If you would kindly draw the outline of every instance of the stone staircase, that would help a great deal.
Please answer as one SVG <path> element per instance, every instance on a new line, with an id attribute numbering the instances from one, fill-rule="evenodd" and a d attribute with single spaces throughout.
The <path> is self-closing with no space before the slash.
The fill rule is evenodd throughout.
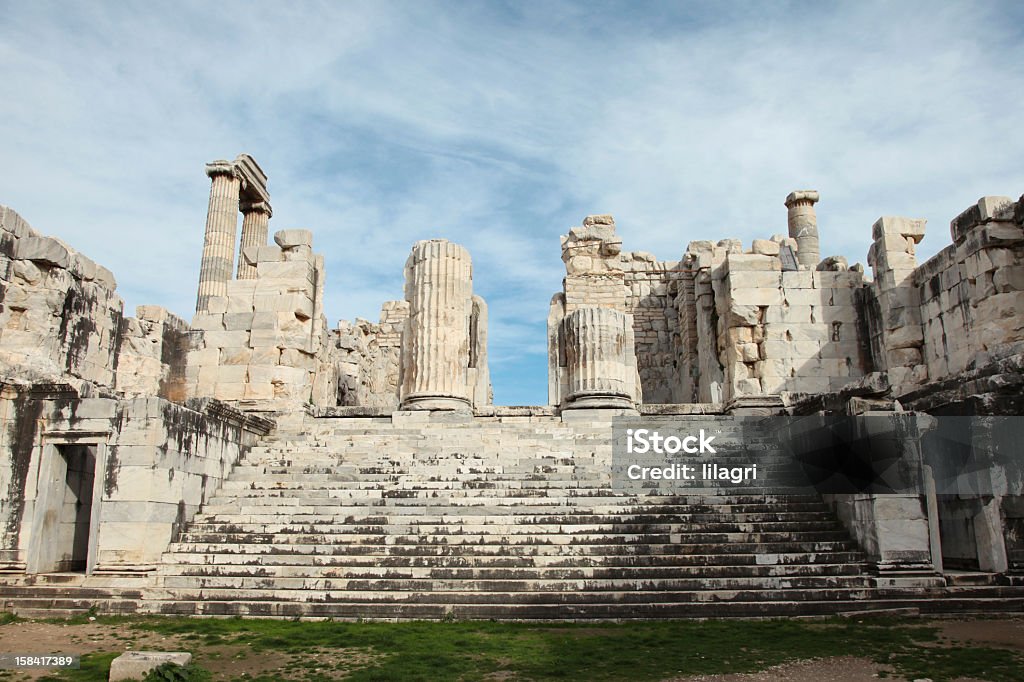
<path id="1" fill-rule="evenodd" d="M 436 422 L 415 414 L 384 418 L 319 419 L 294 432 L 281 432 L 251 452 L 168 551 L 145 609 L 164 613 L 292 617 L 583 619 L 827 614 L 876 596 L 863 557 L 821 499 L 812 494 L 788 494 L 747 484 L 683 495 L 646 490 L 624 492 L 611 487 L 611 423 L 567 422 L 551 417 L 451 419 Z M 758 461 L 764 474 L 785 463 L 764 445 L 725 427 L 722 418 L 693 417 L 693 427 L 715 428 L 721 449 L 736 454 L 716 456 L 717 463 Z"/>
<path id="2" fill-rule="evenodd" d="M 717 464 L 758 464 L 760 483 L 681 489 L 625 489 L 612 480 L 612 422 L 595 414 L 565 421 L 549 415 L 475 418 L 398 412 L 392 417 L 316 418 L 262 439 L 168 548 L 155 575 L 130 577 L 96 575 L 0 576 L 0 595 L 4 608 L 26 615 L 69 615 L 86 612 L 358 619 L 497 619 L 564 620 L 800 616 L 887 610 L 898 613 L 1024 611 L 1023 581 L 933 578 L 922 587 L 896 588 L 877 578 L 826 504 L 812 491 L 764 484 L 785 479 L 792 463 L 772 448 L 772 435 L 753 433 L 724 417 L 672 417 L 716 432 Z M 650 456 L 644 463 L 665 465 L 661 456 Z"/>

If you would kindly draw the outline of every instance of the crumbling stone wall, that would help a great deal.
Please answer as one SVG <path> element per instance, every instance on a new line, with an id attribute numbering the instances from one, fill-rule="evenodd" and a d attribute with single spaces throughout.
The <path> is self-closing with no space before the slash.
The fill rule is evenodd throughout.
<path id="1" fill-rule="evenodd" d="M 632 316 L 637 367 L 643 400 L 649 403 L 667 403 L 680 402 L 676 368 L 678 352 L 676 347 L 679 330 L 679 315 L 674 305 L 673 284 L 678 277 L 678 263 L 674 261 L 658 261 L 648 252 L 625 252 L 620 255 L 626 291 L 625 310 Z"/>
<path id="2" fill-rule="evenodd" d="M 57 239 L 40 235 L 10 208 L 0 207 L 0 289 L 3 307 L 0 317 L 0 360 L 4 365 L 41 379 L 57 380 L 66 377 L 112 388 L 119 348 L 123 302 L 115 292 L 116 282 L 110 272 Z"/>
<path id="3" fill-rule="evenodd" d="M 123 317 L 123 301 L 116 293 L 116 281 L 110 271 L 57 239 L 38 234 L 11 208 L 0 206 L 0 363 L 7 373 L 38 381 L 84 383 L 133 395 L 159 395 L 175 400 L 183 399 L 180 378 L 185 371 L 180 339 L 187 331 L 187 324 L 157 306 L 140 306 L 137 318 Z"/>
<path id="4" fill-rule="evenodd" d="M 929 379 L 942 379 L 1024 351 L 1024 231 L 1022 202 L 1016 202 L 1006 197 L 985 197 L 950 222 L 953 243 L 914 271 L 911 286 L 916 290 L 921 304 L 922 346 Z"/>
<path id="5" fill-rule="evenodd" d="M 256 271 L 255 278 L 227 280 L 225 296 L 209 296 L 205 311 L 197 313 L 193 319 L 186 374 L 188 394 L 193 397 L 210 397 L 261 410 L 288 410 L 305 404 L 334 405 L 337 379 L 332 374 L 319 382 L 314 381 L 321 365 L 317 359 L 328 353 L 326 321 L 322 313 L 323 289 L 323 257 L 312 252 L 312 234 L 305 230 L 286 230 L 275 233 L 275 246 L 247 246 L 241 255 Z"/>
<path id="6" fill-rule="evenodd" d="M 147 396 L 159 396 L 175 402 L 182 402 L 186 399 L 185 368 L 189 337 L 189 325 L 184 321 L 160 306 L 137 306 L 135 318 L 124 318 L 121 327 L 121 339 L 116 368 L 116 389 L 128 397 Z"/>
<path id="7" fill-rule="evenodd" d="M 378 324 L 357 318 L 353 323 L 342 319 L 333 335 L 337 352 L 336 364 L 338 375 L 338 406 L 364 406 L 397 408 L 399 400 L 402 332 L 407 320 L 409 307 L 407 301 L 390 301 L 383 304 Z"/>

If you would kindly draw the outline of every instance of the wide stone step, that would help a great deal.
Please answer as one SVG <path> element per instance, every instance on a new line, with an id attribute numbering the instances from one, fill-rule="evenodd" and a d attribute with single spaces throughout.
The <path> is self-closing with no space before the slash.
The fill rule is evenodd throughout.
<path id="1" fill-rule="evenodd" d="M 577 534 L 555 533 L 540 534 L 534 533 L 513 534 L 471 533 L 440 535 L 356 533 L 346 534 L 306 533 L 247 533 L 190 531 L 181 534 L 181 542 L 206 543 L 325 544 L 400 545 L 469 545 L 496 542 L 500 544 L 547 544 L 564 545 L 669 543 L 684 544 L 778 543 L 798 539 L 804 542 L 841 541 L 848 537 L 844 530 L 825 530 L 801 532 L 795 539 L 792 533 L 780 532 L 733 532 L 707 533 L 698 531 L 669 533 L 581 533 Z"/>
<path id="2" fill-rule="evenodd" d="M 568 510 L 563 506 L 540 504 L 527 508 L 503 508 L 498 514 L 483 506 L 465 507 L 446 507 L 442 505 L 421 506 L 409 505 L 386 507 L 382 504 L 368 508 L 362 505 L 334 505 L 311 512 L 297 512 L 292 506 L 282 509 L 264 509 L 260 514 L 241 516 L 234 512 L 221 514 L 200 512 L 196 517 L 197 522 L 206 519 L 226 519 L 279 520 L 283 517 L 302 519 L 362 518 L 367 517 L 404 519 L 408 517 L 431 519 L 439 521 L 451 519 L 512 519 L 546 517 L 569 518 L 573 519 L 619 517 L 660 517 L 667 516 L 687 518 L 695 514 L 704 514 L 722 518 L 738 518 L 745 514 L 784 515 L 792 513 L 832 514 L 822 502 L 777 504 L 698 504 L 664 505 L 623 504 L 603 505 Z"/>
<path id="3" fill-rule="evenodd" d="M 379 491 L 368 491 L 358 495 L 342 494 L 335 496 L 312 496 L 300 492 L 291 497 L 281 493 L 277 496 L 260 494 L 232 497 L 218 495 L 202 508 L 205 513 L 267 513 L 267 508 L 290 507 L 292 513 L 322 513 L 335 506 L 386 506 L 391 507 L 416 506 L 421 508 L 486 506 L 505 507 L 562 507 L 569 513 L 581 513 L 568 508 L 581 508 L 585 511 L 596 506 L 610 506 L 631 507 L 640 505 L 662 507 L 666 504 L 661 496 L 589 495 L 526 495 L 444 494 L 422 491 L 392 491 L 384 495 Z"/>
<path id="4" fill-rule="evenodd" d="M 596 566 L 580 567 L 538 567 L 528 568 L 482 567 L 466 568 L 446 566 L 416 567 L 370 566 L 294 566 L 272 565 L 261 566 L 221 564 L 211 565 L 194 565 L 184 564 L 162 567 L 161 576 L 234 577 L 319 580 L 328 579 L 365 579 L 388 580 L 406 579 L 453 580 L 514 580 L 529 583 L 540 580 L 595 580 L 622 579 L 642 582 L 658 579 L 706 578 L 710 579 L 733 578 L 832 576 L 860 576 L 865 567 L 859 564 L 810 564 L 790 565 L 609 567 Z"/>
<path id="5" fill-rule="evenodd" d="M 255 567 L 283 566 L 288 567 L 314 566 L 325 567 L 428 567 L 432 566 L 525 568 L 538 567 L 676 567 L 793 566 L 813 564 L 858 564 L 864 560 L 863 554 L 859 552 L 834 551 L 830 552 L 785 552 L 775 553 L 659 554 L 653 555 L 567 556 L 563 554 L 506 555 L 480 555 L 422 554 L 418 555 L 386 554 L 354 554 L 332 555 L 323 554 L 227 553 L 206 553 L 172 552 L 165 555 L 163 570 L 170 570 L 185 566 L 217 566 L 221 565 Z"/>
<path id="6" fill-rule="evenodd" d="M 590 557 L 650 555 L 758 554 L 814 553 L 857 550 L 850 539 L 827 541 L 795 541 L 790 538 L 785 541 L 775 542 L 689 543 L 644 541 L 635 543 L 558 545 L 554 544 L 529 544 L 485 543 L 457 545 L 453 544 L 389 544 L 376 545 L 305 543 L 272 544 L 263 542 L 171 543 L 168 551 L 174 553 L 258 555 L 268 554 L 341 556 L 346 555 L 428 556 L 523 556 L 546 555 Z"/>
<path id="7" fill-rule="evenodd" d="M 681 533 L 801 533 L 833 530 L 842 531 L 842 527 L 837 520 L 825 518 L 813 520 L 738 522 L 720 520 L 679 523 L 635 523 L 625 519 L 614 522 L 598 523 L 577 522 L 573 523 L 511 523 L 507 520 L 494 523 L 343 523 L 298 523 L 200 522 L 190 524 L 188 533 L 247 533 L 263 535 L 308 534 L 322 534 L 326 536 L 378 535 L 401 536 L 412 534 L 437 536 L 490 534 L 495 535 L 557 535 L 626 534 L 631 535 Z"/>
<path id="8" fill-rule="evenodd" d="M 608 524 L 627 523 L 632 524 L 743 523 L 819 521 L 835 522 L 834 516 L 823 511 L 779 511 L 726 514 L 719 513 L 639 514 L 470 514 L 448 515 L 426 514 L 411 517 L 403 514 L 300 514 L 278 513 L 250 516 L 206 514 L 197 514 L 192 525 L 209 524 L 236 524 L 241 523 L 258 524 L 279 523 L 307 526 L 312 523 L 319 524 L 400 524 L 451 524 L 556 524 L 563 525 L 586 524 Z"/>
<path id="9" fill-rule="evenodd" d="M 588 592 L 611 591 L 617 592 L 664 591 L 764 591 L 796 589 L 863 588 L 870 587 L 871 578 L 854 575 L 823 575 L 767 577 L 650 578 L 640 583 L 633 577 L 577 579 L 540 578 L 527 581 L 518 579 L 344 578 L 270 577 L 169 575 L 157 577 L 159 585 L 165 589 L 177 589 L 210 591 L 213 599 L 222 590 L 244 590 L 246 599 L 279 598 L 279 593 L 291 590 L 302 590 L 304 595 L 292 595 L 297 599 L 312 600 L 344 599 L 347 592 L 393 592 L 413 594 L 433 592 Z"/>
<path id="10" fill-rule="evenodd" d="M 774 600 L 744 600 L 735 598 L 715 601 L 669 601 L 671 594 L 643 593 L 654 598 L 648 603 L 613 601 L 586 603 L 561 602 L 551 603 L 524 603 L 513 600 L 496 603 L 473 604 L 461 603 L 416 604 L 412 603 L 304 603 L 273 601 L 246 603 L 208 599 L 176 600 L 151 604 L 147 607 L 161 613 L 183 615 L 232 616 L 353 620 L 362 619 L 386 620 L 439 619 L 449 616 L 469 620 L 580 621 L 709 618 L 751 618 L 832 615 L 843 612 L 868 611 L 913 607 L 919 608 L 922 613 L 960 613 L 965 614 L 1024 609 L 1024 597 L 1009 601 L 999 598 L 956 599 L 871 599 L 867 595 L 845 592 L 826 595 L 818 599 L 791 599 L 789 592 Z"/>

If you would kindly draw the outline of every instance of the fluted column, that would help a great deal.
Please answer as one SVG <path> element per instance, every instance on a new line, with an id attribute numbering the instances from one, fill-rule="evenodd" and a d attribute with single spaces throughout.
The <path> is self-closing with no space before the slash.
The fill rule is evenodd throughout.
<path id="1" fill-rule="evenodd" d="M 444 240 L 417 241 L 406 265 L 406 299 L 410 304 L 410 314 L 403 343 L 404 362 L 402 389 L 402 405 L 404 409 L 466 409 L 472 404 L 467 372 L 470 360 L 470 317 L 472 313 L 472 288 L 471 259 L 465 248 Z"/>
<path id="2" fill-rule="evenodd" d="M 210 296 L 226 296 L 226 283 L 231 279 L 234 267 L 234 246 L 236 237 L 239 202 L 240 181 L 235 171 L 234 165 L 226 161 L 216 161 L 206 165 L 207 175 L 212 179 L 199 282 L 196 312 L 206 312 Z"/>
<path id="3" fill-rule="evenodd" d="M 634 371 L 627 357 L 629 347 L 627 330 L 632 324 L 629 315 L 611 308 L 583 307 L 569 313 L 563 321 L 568 375 L 568 388 L 565 408 L 589 408 L 604 407 L 633 408 L 630 373 Z"/>
<path id="4" fill-rule="evenodd" d="M 816 269 L 820 259 L 819 238 L 816 214 L 814 205 L 819 199 L 819 192 L 812 190 L 801 190 L 790 193 L 787 197 L 785 203 L 788 210 L 788 228 L 789 236 L 797 241 L 797 259 L 800 265 L 804 265 L 812 270 Z"/>
<path id="5" fill-rule="evenodd" d="M 269 203 L 262 201 L 256 202 L 243 202 L 240 207 L 243 214 L 242 228 L 238 264 L 237 279 L 256 279 L 256 267 L 246 262 L 241 253 L 247 246 L 267 246 L 269 221 L 272 214 Z"/>

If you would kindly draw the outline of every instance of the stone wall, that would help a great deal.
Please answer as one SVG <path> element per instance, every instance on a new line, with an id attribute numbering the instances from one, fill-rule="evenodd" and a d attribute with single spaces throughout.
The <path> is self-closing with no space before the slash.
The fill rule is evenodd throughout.
<path id="1" fill-rule="evenodd" d="M 115 292 L 116 282 L 109 271 L 57 239 L 38 234 L 13 210 L 0 206 L 0 286 L 3 308 L 0 314 L 0 362 L 26 375 L 46 380 L 72 379 L 109 387 L 114 385 L 122 316 L 123 302 Z"/>
<path id="2" fill-rule="evenodd" d="M 328 353 L 326 321 L 322 313 L 323 289 L 323 257 L 312 253 L 312 234 L 305 230 L 286 230 L 275 233 L 275 246 L 248 246 L 241 255 L 255 270 L 255 278 L 227 280 L 225 296 L 210 296 L 206 302 L 206 311 L 197 313 L 193 319 L 186 378 L 189 396 L 210 397 L 254 409 L 274 411 L 292 409 L 307 404 L 334 405 L 337 396 L 336 379 L 333 370 L 320 382 L 315 381 L 318 370 L 326 371 L 318 359 Z"/>
<path id="3" fill-rule="evenodd" d="M 1022 204 L 1005 197 L 984 197 L 950 223 L 953 243 L 915 270 L 910 285 L 917 291 L 921 312 L 923 360 L 930 380 L 940 380 L 1024 351 L 1024 227 L 1021 220 Z"/>
<path id="4" fill-rule="evenodd" d="M 189 340 L 189 326 L 185 321 L 159 306 L 146 305 L 136 307 L 136 318 L 123 318 L 121 329 L 121 338 L 116 368 L 116 389 L 128 397 L 149 396 L 159 396 L 175 402 L 183 402 L 186 397 L 185 369 Z"/>
<path id="5" fill-rule="evenodd" d="M 219 403 L 201 400 L 187 407 L 154 397 L 121 400 L 113 398 L 83 397 L 66 384 L 7 384 L 0 387 L 0 489 L 5 493 L 0 503 L 0 568 L 44 572 L 66 568 L 76 553 L 72 541 L 75 507 L 85 505 L 91 509 L 78 525 L 83 525 L 90 544 L 78 554 L 91 571 L 134 572 L 152 568 L 176 532 L 215 491 L 248 446 L 272 427 L 272 423 L 246 416 Z M 69 491 L 69 450 L 89 449 L 88 488 Z"/>
<path id="6" fill-rule="evenodd" d="M 116 293 L 116 282 L 110 271 L 57 239 L 39 235 L 12 209 L 0 206 L 0 362 L 8 375 L 15 374 L 25 379 L 48 382 L 69 382 L 79 387 L 84 383 L 133 395 L 156 395 L 175 400 L 183 400 L 184 340 L 189 328 L 183 321 L 157 306 L 139 306 L 136 319 L 123 316 L 123 301 Z"/>
<path id="7" fill-rule="evenodd" d="M 679 276 L 677 261 L 657 261 L 654 256 L 645 252 L 623 252 L 621 258 L 626 294 L 625 309 L 632 316 L 637 365 L 643 401 L 649 403 L 680 403 L 677 370 L 679 315 L 673 304 L 673 286 Z"/>
<path id="8" fill-rule="evenodd" d="M 338 375 L 338 406 L 363 406 L 393 408 L 398 408 L 401 362 L 401 347 L 402 333 L 408 317 L 408 303 L 404 301 L 388 301 L 383 304 L 378 324 L 357 318 L 354 323 L 342 320 L 332 335 L 337 354 L 336 364 Z"/>

